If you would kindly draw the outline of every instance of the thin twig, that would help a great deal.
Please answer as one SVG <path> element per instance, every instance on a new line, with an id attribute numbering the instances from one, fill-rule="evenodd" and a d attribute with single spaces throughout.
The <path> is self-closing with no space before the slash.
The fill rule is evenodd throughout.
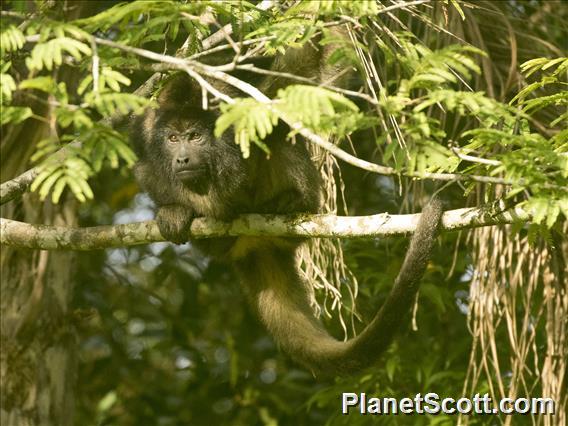
<path id="1" fill-rule="evenodd" d="M 490 165 L 494 166 L 498 166 L 502 164 L 501 161 L 482 158 L 464 154 L 457 148 L 456 147 L 452 147 L 451 149 L 454 154 L 459 158 L 465 161 L 467 161 L 482 164 Z"/>
<path id="2" fill-rule="evenodd" d="M 411 6 L 423 4 L 431 2 L 431 0 L 415 0 L 417 1 L 408 2 L 404 2 L 390 6 L 384 8 L 379 10 L 377 14 L 381 14 L 389 12 L 393 10 L 407 8 Z"/>
<path id="3" fill-rule="evenodd" d="M 363 93 L 337 87 L 329 84 L 316 82 L 312 79 L 289 73 L 275 71 L 262 69 L 250 64 L 240 65 L 235 66 L 235 69 L 240 70 L 244 70 L 259 74 L 267 75 L 284 78 L 301 82 L 316 86 L 322 87 L 338 93 L 353 97 L 361 98 L 374 105 L 378 105 L 378 101 L 370 96 Z"/>
<path id="4" fill-rule="evenodd" d="M 196 53 L 188 57 L 187 59 L 194 60 L 198 59 L 205 56 L 225 50 L 233 48 L 228 44 L 224 44 L 219 46 L 218 46 Z M 241 43 L 243 47 L 253 44 L 260 43 L 271 40 L 277 38 L 274 36 L 267 36 L 265 37 L 261 37 L 253 39 L 245 40 Z"/>
<path id="5" fill-rule="evenodd" d="M 92 67 L 93 87 L 93 91 L 98 100 L 99 96 L 99 73 L 100 59 L 98 55 L 98 51 L 96 43 L 93 38 L 91 41 L 92 57 Z"/>

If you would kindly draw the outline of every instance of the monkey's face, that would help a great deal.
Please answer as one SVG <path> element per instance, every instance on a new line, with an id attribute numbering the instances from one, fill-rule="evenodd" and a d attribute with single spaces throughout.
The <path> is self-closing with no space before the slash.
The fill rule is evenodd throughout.
<path id="1" fill-rule="evenodd" d="M 176 117 L 167 121 L 160 132 L 161 146 L 173 174 L 184 186 L 196 192 L 201 193 L 206 191 L 210 182 L 213 166 L 211 161 L 214 141 L 213 136 L 206 123 L 196 120 Z"/>

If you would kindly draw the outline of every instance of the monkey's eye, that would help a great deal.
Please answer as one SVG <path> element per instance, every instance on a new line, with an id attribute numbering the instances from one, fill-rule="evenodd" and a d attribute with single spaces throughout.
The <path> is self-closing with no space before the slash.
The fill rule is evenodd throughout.
<path id="1" fill-rule="evenodd" d="M 171 142 L 177 142 L 179 140 L 177 135 L 173 134 L 169 136 L 168 139 Z"/>
<path id="2" fill-rule="evenodd" d="M 194 131 L 189 134 L 191 140 L 200 140 L 202 136 L 200 133 Z"/>

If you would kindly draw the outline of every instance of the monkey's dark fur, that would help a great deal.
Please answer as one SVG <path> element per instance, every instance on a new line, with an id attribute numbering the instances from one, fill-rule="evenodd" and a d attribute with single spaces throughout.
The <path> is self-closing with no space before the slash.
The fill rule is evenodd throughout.
<path id="1" fill-rule="evenodd" d="M 185 82 L 185 90 L 175 83 L 161 94 L 158 110 L 149 110 L 133 124 L 132 139 L 140 160 L 135 170 L 138 181 L 157 205 L 157 223 L 164 237 L 177 243 L 187 241 L 193 217 L 207 216 L 227 221 L 242 213 L 316 213 L 320 207 L 322 190 L 318 171 L 312 163 L 302 140 L 294 144 L 286 140 L 286 130 L 278 127 L 266 142 L 272 152 L 269 159 L 259 150 L 252 150 L 250 158 L 244 160 L 229 131 L 217 140 L 213 135 L 215 115 L 180 102 L 180 94 L 190 100 L 191 84 Z M 322 374 L 335 374 L 351 372 L 371 365 L 388 346 L 403 316 L 411 307 L 437 233 L 442 211 L 440 202 L 434 199 L 425 207 L 401 269 L 387 300 L 370 324 L 360 335 L 346 342 L 339 341 L 329 335 L 314 316 L 310 306 L 306 284 L 299 273 L 296 258 L 299 240 L 278 238 L 239 237 L 194 242 L 208 253 L 230 259 L 240 278 L 253 309 L 284 351 L 313 371 Z M 191 99 L 189 104 L 201 105 Z"/>

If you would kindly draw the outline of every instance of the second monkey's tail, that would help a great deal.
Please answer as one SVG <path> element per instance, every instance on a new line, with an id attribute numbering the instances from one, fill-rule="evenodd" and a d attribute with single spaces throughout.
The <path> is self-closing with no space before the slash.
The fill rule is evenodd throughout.
<path id="1" fill-rule="evenodd" d="M 372 365 L 389 345 L 399 324 L 412 305 L 421 278 L 424 273 L 438 231 L 442 213 L 441 201 L 434 197 L 423 211 L 400 271 L 386 300 L 369 325 L 357 336 L 347 341 L 340 341 L 330 336 L 313 314 L 306 286 L 299 274 L 295 260 L 295 249 L 280 248 L 276 245 L 249 250 L 235 264 L 252 306 L 265 326 L 275 338 L 280 347 L 294 359 L 318 374 L 330 375 L 353 372 Z"/>

